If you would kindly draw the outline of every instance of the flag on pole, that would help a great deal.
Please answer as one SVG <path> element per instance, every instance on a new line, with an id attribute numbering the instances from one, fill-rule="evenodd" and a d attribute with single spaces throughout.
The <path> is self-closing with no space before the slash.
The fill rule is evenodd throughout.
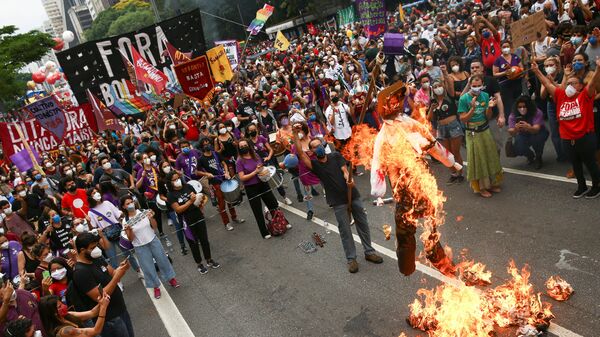
<path id="1" fill-rule="evenodd" d="M 122 127 L 112 112 L 112 111 L 107 108 L 102 101 L 95 96 L 89 89 L 86 89 L 87 98 L 92 108 L 96 121 L 98 129 L 98 132 L 103 132 L 101 131 L 108 130 L 123 131 Z"/>
<path id="2" fill-rule="evenodd" d="M 136 89 L 140 92 L 145 92 L 145 90 L 143 82 L 137 80 L 135 68 L 121 49 L 119 48 L 118 50 L 121 56 L 123 64 L 124 64 L 130 81 L 136 85 Z M 88 99 L 89 101 L 89 96 Z"/>
<path id="3" fill-rule="evenodd" d="M 57 99 L 54 95 L 50 95 L 27 105 L 24 109 L 30 113 L 42 126 L 44 128 L 56 136 L 59 141 L 62 141 L 67 127 L 67 122 L 61 106 Z"/>
<path id="4" fill-rule="evenodd" d="M 402 6 L 402 2 L 401 2 L 398 7 L 399 7 L 399 19 L 401 22 L 405 22 L 405 14 L 404 10 Z"/>
<path id="5" fill-rule="evenodd" d="M 144 59 L 132 45 L 131 49 L 131 53 L 133 58 L 133 64 L 135 71 L 136 79 L 144 83 L 148 84 L 154 88 L 157 94 L 162 94 L 166 87 L 168 82 L 168 77 L 161 71 L 156 68 L 151 64 Z"/>
<path id="6" fill-rule="evenodd" d="M 233 77 L 233 72 L 228 58 L 224 49 L 223 45 L 219 45 L 209 50 L 207 50 L 206 55 L 208 58 L 212 73 L 215 82 L 223 82 L 231 80 Z"/>
<path id="7" fill-rule="evenodd" d="M 278 31 L 274 44 L 274 48 L 275 48 L 281 51 L 285 51 L 289 48 L 290 44 L 290 43 L 287 39 L 281 32 L 282 31 Z"/>
<path id="8" fill-rule="evenodd" d="M 170 44 L 166 38 L 162 40 L 165 45 L 166 45 L 166 49 L 165 51 L 169 56 L 172 61 L 174 66 L 175 66 L 181 63 L 191 60 L 191 57 L 192 53 L 188 52 L 189 53 L 184 53 L 175 48 L 172 44 Z"/>
<path id="9" fill-rule="evenodd" d="M 257 35 L 264 26 L 269 17 L 272 15 L 274 8 L 272 5 L 265 4 L 262 9 L 258 10 L 255 18 L 250 24 L 247 29 L 252 35 Z"/>

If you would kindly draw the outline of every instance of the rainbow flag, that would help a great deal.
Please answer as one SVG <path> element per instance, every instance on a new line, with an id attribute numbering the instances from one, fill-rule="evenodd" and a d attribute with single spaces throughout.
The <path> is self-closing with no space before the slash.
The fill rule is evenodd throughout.
<path id="1" fill-rule="evenodd" d="M 265 4 L 262 9 L 258 10 L 256 14 L 256 18 L 251 22 L 247 29 L 252 35 L 257 35 L 264 26 L 269 17 L 272 15 L 274 8 L 272 5 Z"/>
<path id="2" fill-rule="evenodd" d="M 120 100 L 116 97 L 119 97 L 115 91 L 113 86 L 109 86 L 111 93 L 115 99 L 113 105 L 108 108 L 115 114 L 119 116 L 137 114 L 142 113 L 146 111 L 152 107 L 152 103 L 148 97 L 148 93 L 144 96 L 145 93 L 142 93 L 142 96 L 136 96 L 135 93 L 136 88 L 130 81 L 126 81 L 127 85 L 127 88 L 133 97 Z M 121 87 L 121 92 L 127 92 L 123 84 L 119 83 Z"/>

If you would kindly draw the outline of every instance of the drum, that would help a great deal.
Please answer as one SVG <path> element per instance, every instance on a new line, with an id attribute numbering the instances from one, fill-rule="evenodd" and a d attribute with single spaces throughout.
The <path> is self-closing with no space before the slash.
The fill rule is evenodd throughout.
<path id="1" fill-rule="evenodd" d="M 202 185 L 199 181 L 195 180 L 191 180 L 186 183 L 189 185 L 194 189 L 197 194 L 202 192 L 203 188 L 202 189 Z"/>
<path id="2" fill-rule="evenodd" d="M 282 184 L 283 180 L 282 175 L 281 177 L 278 173 L 277 175 L 277 169 L 273 166 L 267 166 L 263 168 L 263 169 L 258 175 L 259 179 L 264 182 L 267 182 L 271 188 L 272 189 L 277 189 Z"/>
<path id="3" fill-rule="evenodd" d="M 272 149 L 275 157 L 279 156 L 285 153 L 286 149 L 284 145 L 276 141 L 276 132 L 269 134 L 269 142 Z"/>
<path id="4" fill-rule="evenodd" d="M 155 200 L 158 209 L 159 209 L 162 211 L 166 211 L 168 210 L 166 202 L 159 197 L 161 196 L 157 194 Z"/>
<path id="5" fill-rule="evenodd" d="M 122 230 L 121 233 L 119 240 L 119 244 L 122 248 L 126 250 L 130 250 L 134 249 L 134 248 L 131 242 L 128 238 L 126 233 L 125 230 Z"/>
<path id="6" fill-rule="evenodd" d="M 225 180 L 225 181 L 221 183 L 221 190 L 224 198 L 226 202 L 234 206 L 240 204 L 242 200 L 242 195 L 239 183 L 236 179 Z"/>

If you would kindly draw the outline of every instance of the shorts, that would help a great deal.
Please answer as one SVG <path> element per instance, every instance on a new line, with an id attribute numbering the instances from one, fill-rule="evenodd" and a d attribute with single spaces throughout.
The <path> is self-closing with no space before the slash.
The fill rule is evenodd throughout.
<path id="1" fill-rule="evenodd" d="M 464 136 L 464 132 L 461 124 L 458 119 L 457 119 L 445 125 L 438 124 L 437 129 L 437 139 L 443 140 L 444 139 L 456 138 L 457 137 Z"/>

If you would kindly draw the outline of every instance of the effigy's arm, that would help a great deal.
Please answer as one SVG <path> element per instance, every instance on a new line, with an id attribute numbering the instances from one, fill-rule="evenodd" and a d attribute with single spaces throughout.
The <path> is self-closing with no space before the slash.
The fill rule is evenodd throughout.
<path id="1" fill-rule="evenodd" d="M 380 131 L 375 139 L 373 150 L 373 156 L 371 162 L 370 180 L 371 186 L 371 195 L 380 198 L 384 196 L 386 192 L 385 171 L 382 166 L 381 159 L 381 151 L 383 146 L 384 140 L 385 125 Z"/>

